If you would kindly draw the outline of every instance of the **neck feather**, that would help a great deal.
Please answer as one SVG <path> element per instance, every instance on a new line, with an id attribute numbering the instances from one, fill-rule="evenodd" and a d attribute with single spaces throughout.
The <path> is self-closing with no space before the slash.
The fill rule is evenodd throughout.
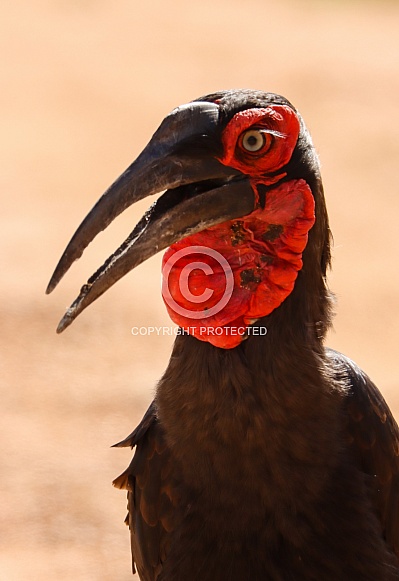
<path id="1" fill-rule="evenodd" d="M 264 503 L 283 502 L 297 496 L 292 492 L 302 490 L 301 502 L 309 501 L 309 495 L 317 496 L 337 460 L 339 441 L 336 399 L 339 395 L 324 360 L 323 338 L 329 323 L 331 302 L 325 279 L 325 273 L 329 258 L 329 234 L 326 214 L 323 210 L 323 198 L 315 196 L 319 212 L 303 256 L 303 267 L 299 273 L 293 291 L 280 306 L 253 324 L 268 328 L 265 336 L 251 335 L 234 349 L 222 349 L 187 335 L 177 337 L 169 365 L 158 386 L 156 398 L 158 414 L 168 445 L 181 467 L 186 482 L 211 498 L 222 487 L 226 495 L 230 489 L 233 499 L 237 484 L 250 496 L 254 496 L 254 506 L 260 501 Z M 314 476 L 311 490 L 305 481 L 308 472 L 302 467 L 309 464 Z M 252 490 L 252 482 L 268 483 L 260 489 Z M 331 442 L 337 442 L 337 449 L 331 449 Z M 320 425 L 327 426 L 320 434 Z M 265 458 L 260 466 L 258 458 Z"/>

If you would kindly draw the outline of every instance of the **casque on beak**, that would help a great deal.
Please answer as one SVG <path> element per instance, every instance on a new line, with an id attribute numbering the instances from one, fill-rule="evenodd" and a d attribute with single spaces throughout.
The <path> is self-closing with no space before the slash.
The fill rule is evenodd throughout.
<path id="1" fill-rule="evenodd" d="M 50 293 L 96 235 L 103 230 L 121 213 L 132 204 L 147 196 L 167 190 L 148 210 L 122 245 L 110 256 L 81 289 L 80 293 L 60 322 L 56 332 L 62 332 L 82 311 L 128 272 L 158 252 L 187 236 L 228 220 L 247 215 L 255 209 L 255 195 L 248 178 L 236 170 L 223 165 L 207 149 L 207 140 L 213 143 L 218 133 L 219 109 L 216 104 L 207 102 L 193 102 L 175 109 L 164 120 L 142 153 L 102 196 L 77 229 L 62 256 L 45 292 Z"/>

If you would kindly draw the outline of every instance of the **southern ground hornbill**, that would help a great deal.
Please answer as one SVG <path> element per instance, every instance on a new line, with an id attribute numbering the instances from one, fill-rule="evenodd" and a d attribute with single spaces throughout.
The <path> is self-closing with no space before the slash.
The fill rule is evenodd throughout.
<path id="1" fill-rule="evenodd" d="M 94 237 L 128 206 L 146 196 L 166 190 L 141 219 L 129 237 L 82 288 L 79 296 L 67 311 L 57 331 L 65 329 L 81 311 L 129 271 L 165 247 L 163 295 L 172 320 L 181 328 L 167 369 L 157 388 L 156 397 L 139 426 L 119 446 L 137 446 L 130 467 L 114 483 L 127 491 L 133 560 L 143 581 L 300 581 L 399 580 L 399 447 L 398 428 L 382 396 L 368 377 L 348 358 L 323 346 L 324 338 L 330 323 L 331 298 L 325 281 L 330 260 L 330 234 L 318 160 L 308 132 L 298 112 L 283 96 L 247 90 L 215 92 L 175 109 L 168 115 L 138 158 L 99 200 L 76 232 L 59 263 L 48 288 L 49 293 Z"/>

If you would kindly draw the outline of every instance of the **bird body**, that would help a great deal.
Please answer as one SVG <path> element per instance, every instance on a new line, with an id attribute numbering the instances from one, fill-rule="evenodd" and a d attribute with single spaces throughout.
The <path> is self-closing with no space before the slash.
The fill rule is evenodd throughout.
<path id="1" fill-rule="evenodd" d="M 285 98 L 273 94 L 242 90 L 210 94 L 171 112 L 140 156 L 110 188 L 81 225 L 64 254 L 50 284 L 50 291 L 95 235 L 130 204 L 148 194 L 167 189 L 133 230 L 131 235 L 86 284 L 58 327 L 62 331 L 80 312 L 122 276 L 158 250 L 168 247 L 163 269 L 168 291 L 163 293 L 170 317 L 187 332 L 177 337 L 169 365 L 157 388 L 155 399 L 137 429 L 117 446 L 136 447 L 132 463 L 113 484 L 127 490 L 133 560 L 142 581 L 312 581 L 399 580 L 398 428 L 382 396 L 368 377 L 348 358 L 323 346 L 330 320 L 332 299 L 325 280 L 330 260 L 330 234 L 317 156 L 301 116 Z M 180 283 L 189 268 L 190 293 Z M 224 304 L 223 281 L 231 294 Z"/>
<path id="2" fill-rule="evenodd" d="M 304 355 L 293 361 L 290 383 L 286 367 L 253 375 L 253 365 L 259 356 L 263 359 L 261 339 L 248 353 L 249 343 L 245 342 L 247 354 L 234 351 L 218 352 L 209 358 L 210 345 L 200 344 L 204 359 L 213 365 L 201 365 L 194 339 L 190 352 L 180 339 L 175 346 L 170 365 L 159 385 L 156 399 L 139 428 L 123 445 L 137 445 L 135 456 L 129 469 L 116 480 L 116 486 L 130 488 L 129 496 L 133 554 L 142 579 L 189 579 L 198 580 L 279 579 L 311 580 L 322 577 L 327 580 L 398 579 L 396 558 L 386 545 L 376 509 L 372 505 L 374 477 L 359 470 L 355 446 L 360 443 L 367 458 L 369 451 L 365 445 L 369 434 L 359 431 L 356 442 L 352 441 L 351 430 L 357 430 L 359 418 L 351 415 L 350 404 L 359 412 L 363 397 L 378 396 L 375 388 L 348 359 L 332 351 L 314 358 Z M 384 448 L 383 427 L 375 411 L 367 430 L 376 432 L 380 453 L 396 462 L 393 448 Z M 181 381 L 176 384 L 176 365 Z M 364 389 L 360 398 L 356 390 Z M 397 534 L 396 523 L 392 534 Z"/>

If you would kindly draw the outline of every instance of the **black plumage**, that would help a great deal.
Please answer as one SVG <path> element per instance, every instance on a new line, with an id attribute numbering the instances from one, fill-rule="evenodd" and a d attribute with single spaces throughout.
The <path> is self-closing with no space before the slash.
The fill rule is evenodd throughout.
<path id="1" fill-rule="evenodd" d="M 297 350 L 297 358 L 274 363 L 262 338 L 249 340 L 231 352 L 225 352 L 191 338 L 177 339 L 169 367 L 159 385 L 157 397 L 139 426 L 120 446 L 138 446 L 131 466 L 114 482 L 117 487 L 129 488 L 129 514 L 133 556 L 141 578 L 146 581 L 157 579 L 228 580 L 250 579 L 291 580 L 389 580 L 398 578 L 398 431 L 387 405 L 375 386 L 355 364 L 344 356 L 329 349 L 317 356 L 303 348 Z"/>

